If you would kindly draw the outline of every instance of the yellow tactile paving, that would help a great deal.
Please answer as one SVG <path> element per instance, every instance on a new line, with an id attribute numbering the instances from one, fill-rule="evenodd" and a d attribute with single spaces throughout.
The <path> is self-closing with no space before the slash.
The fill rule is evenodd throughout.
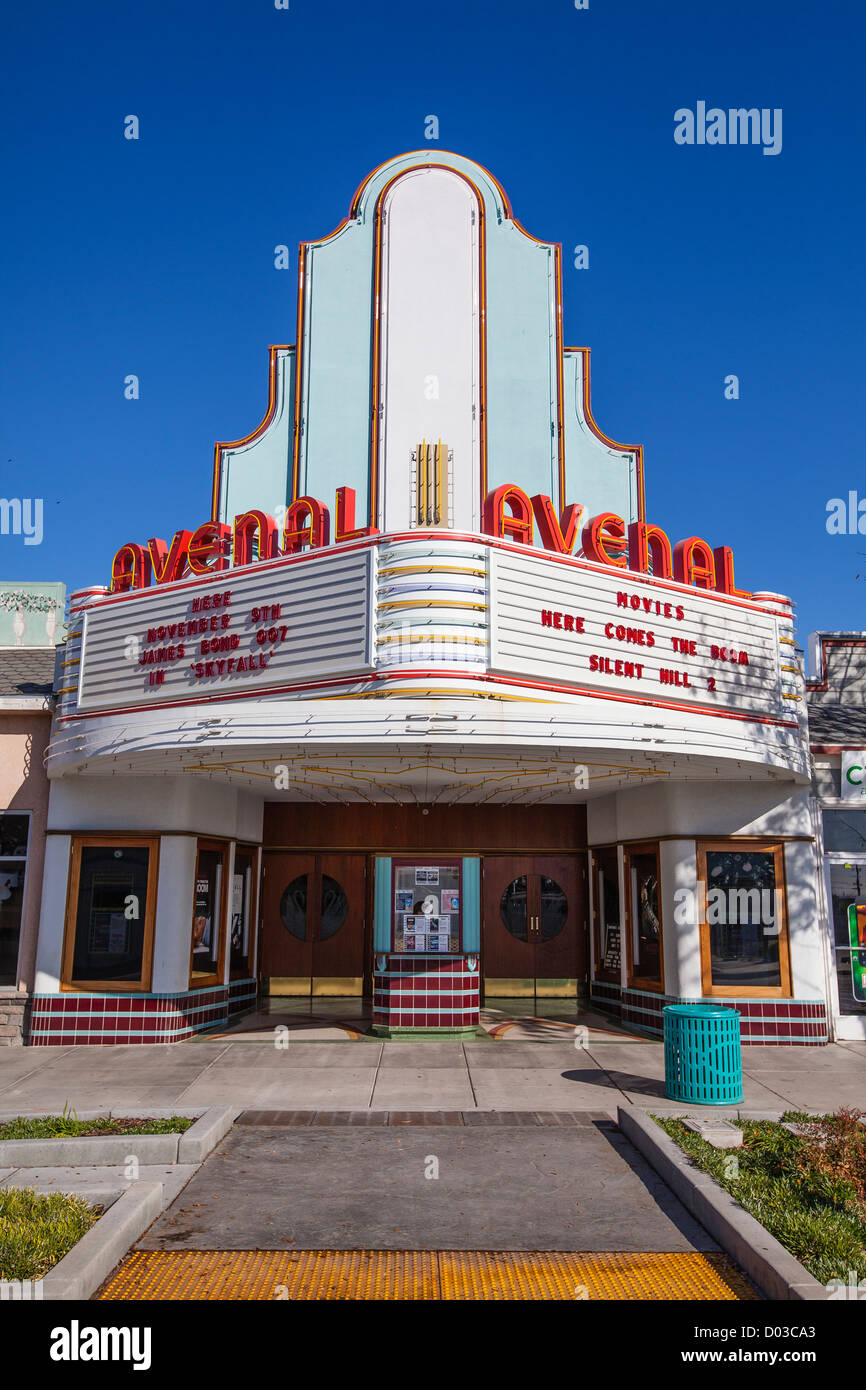
<path id="1" fill-rule="evenodd" d="M 400 1251 L 280 1251 L 133 1251 L 114 1272 L 96 1296 L 100 1300 L 188 1301 L 375 1300 L 445 1301 L 600 1300 L 752 1300 L 759 1296 L 727 1256 L 715 1253 Z"/>

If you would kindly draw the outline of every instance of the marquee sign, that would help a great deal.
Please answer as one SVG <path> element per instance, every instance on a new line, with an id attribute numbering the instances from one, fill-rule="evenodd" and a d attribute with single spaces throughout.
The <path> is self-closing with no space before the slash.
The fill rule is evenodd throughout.
<path id="1" fill-rule="evenodd" d="M 463 669 L 463 679 L 490 680 L 685 707 L 789 719 L 784 703 L 777 616 L 755 604 L 604 564 L 586 563 L 507 541 L 475 548 L 475 578 L 465 576 L 465 540 L 439 532 L 433 545 L 416 534 L 384 537 L 385 555 L 375 535 L 343 549 L 328 546 L 300 555 L 97 600 L 84 610 L 78 710 L 88 713 L 125 707 L 263 695 L 373 679 L 380 691 L 411 674 L 407 667 Z M 470 610 L 482 657 L 471 672 L 459 641 L 429 642 L 429 635 L 465 631 Z M 407 582 L 394 585 L 403 548 L 408 553 Z M 393 662 L 394 630 L 402 644 L 396 669 Z"/>
<path id="2" fill-rule="evenodd" d="M 583 520 L 584 507 L 571 503 L 558 516 L 550 498 L 504 484 L 487 494 L 481 532 L 495 541 L 482 561 L 490 589 L 478 612 L 484 612 L 490 673 L 554 687 L 726 710 L 732 709 L 779 717 L 784 711 L 776 617 L 749 604 L 750 595 L 735 586 L 731 551 L 693 536 L 672 546 L 663 529 L 606 512 Z M 137 703 L 198 702 L 209 698 L 260 694 L 374 673 L 376 625 L 373 598 L 377 527 L 355 525 L 355 492 L 346 486 L 336 493 L 334 544 L 328 507 L 310 496 L 289 505 L 281 531 L 270 515 L 253 509 L 226 523 L 214 521 L 175 534 L 170 545 L 159 539 L 123 545 L 113 561 L 112 600 L 86 608 L 78 706 L 85 713 Z M 429 562 L 429 600 L 423 586 L 406 609 L 418 608 L 413 623 L 424 637 L 435 612 L 438 626 L 477 604 L 445 598 L 435 572 L 444 560 Z M 425 533 L 443 547 L 466 539 L 440 528 Z M 455 657 L 439 654 L 433 664 L 454 665 Z M 406 598 L 383 609 L 406 608 Z"/>
<path id="3" fill-rule="evenodd" d="M 85 610 L 78 706 L 81 711 L 98 711 L 144 702 L 157 704 L 180 700 L 205 700 L 215 695 L 255 696 L 282 685 L 320 677 L 357 673 L 370 669 L 372 645 L 371 604 L 373 558 L 370 549 L 307 557 L 287 567 L 252 567 L 235 575 L 224 573 L 214 580 L 172 585 Z"/>
<path id="4" fill-rule="evenodd" d="M 584 566 L 558 564 L 538 552 L 510 550 L 490 553 L 490 665 L 497 672 L 544 681 L 560 688 L 567 685 L 658 701 L 669 701 L 776 716 L 791 715 L 783 706 L 776 617 L 743 604 L 720 603 L 708 594 L 644 581 L 640 575 L 620 570 L 615 574 Z"/>

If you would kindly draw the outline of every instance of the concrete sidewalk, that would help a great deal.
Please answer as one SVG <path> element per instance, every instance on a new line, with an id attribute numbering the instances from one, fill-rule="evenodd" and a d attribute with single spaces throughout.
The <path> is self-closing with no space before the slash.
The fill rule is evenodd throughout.
<path id="1" fill-rule="evenodd" d="M 546 1110 L 597 1111 L 614 1117 L 620 1104 L 678 1108 L 664 1098 L 663 1044 L 644 1041 L 592 1042 L 585 1048 L 562 1042 L 317 1042 L 292 1042 L 285 1050 L 266 1042 L 219 1041 L 169 1045 L 10 1049 L 0 1052 L 0 1117 L 26 1110 L 61 1111 L 65 1105 L 78 1110 L 111 1107 L 122 1114 L 122 1107 L 229 1104 L 237 1107 L 288 1110 Z M 834 1110 L 843 1105 L 866 1109 L 866 1042 L 849 1042 L 818 1048 L 743 1046 L 744 1109 Z"/>
<path id="2" fill-rule="evenodd" d="M 611 1121 L 582 1121 L 565 1127 L 409 1126 L 388 1127 L 244 1125 L 242 1118 L 138 1244 L 138 1250 L 375 1249 L 436 1249 L 628 1251 L 717 1251 L 718 1247 Z"/>

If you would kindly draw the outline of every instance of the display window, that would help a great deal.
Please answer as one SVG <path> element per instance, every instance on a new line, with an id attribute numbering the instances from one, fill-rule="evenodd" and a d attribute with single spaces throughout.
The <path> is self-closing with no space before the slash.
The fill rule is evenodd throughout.
<path id="1" fill-rule="evenodd" d="M 841 1015 L 866 1015 L 866 811 L 853 806 L 842 809 L 823 809 L 823 835 L 829 882 L 833 938 L 833 956 Z"/>
<path id="2" fill-rule="evenodd" d="M 621 979 L 621 957 L 622 953 L 620 888 L 619 867 L 617 850 L 615 846 L 592 850 L 593 921 L 594 941 L 595 979 L 619 984 Z"/>
<path id="3" fill-rule="evenodd" d="M 462 948 L 462 878 L 460 861 L 445 862 L 394 861 L 392 867 L 392 948 L 395 953 L 418 954 L 459 954 Z"/>
<path id="4" fill-rule="evenodd" d="M 866 1015 L 866 856 L 850 857 L 836 854 L 830 857 L 828 864 L 833 933 L 833 951 L 840 1012 L 843 1015 Z"/>
<path id="5" fill-rule="evenodd" d="M 704 996 L 744 996 L 791 997 L 791 986 L 783 844 L 764 841 L 698 841 L 697 852 L 698 884 L 698 910 L 701 940 L 702 988 Z"/>
<path id="6" fill-rule="evenodd" d="M 227 875 L 227 846 L 223 842 L 198 840 L 192 915 L 190 987 L 195 988 L 221 983 L 223 974 L 225 931 Z"/>
<path id="7" fill-rule="evenodd" d="M 866 855 L 866 810 L 860 810 L 855 808 L 842 810 L 824 808 L 823 815 L 824 849 L 827 854 L 842 854 L 862 857 Z"/>
<path id="8" fill-rule="evenodd" d="M 24 899 L 30 824 L 30 816 L 26 813 L 1 812 L 0 817 L 0 986 L 16 986 L 18 977 L 17 972 Z"/>
<path id="9" fill-rule="evenodd" d="M 158 864 L 158 840 L 135 837 L 76 837 L 72 844 L 61 984 L 68 988 L 148 991 L 150 987 Z"/>
<path id="10" fill-rule="evenodd" d="M 258 865 L 258 852 L 254 847 L 238 845 L 235 852 L 231 888 L 229 937 L 230 955 L 230 974 L 232 978 L 244 978 L 252 975 L 254 954 L 257 911 Z"/>
<path id="11" fill-rule="evenodd" d="M 658 845 L 654 843 L 645 845 L 629 845 L 625 852 L 625 874 L 627 898 L 627 938 L 629 973 L 629 985 L 662 993 L 664 989 L 663 946 L 660 877 Z"/>

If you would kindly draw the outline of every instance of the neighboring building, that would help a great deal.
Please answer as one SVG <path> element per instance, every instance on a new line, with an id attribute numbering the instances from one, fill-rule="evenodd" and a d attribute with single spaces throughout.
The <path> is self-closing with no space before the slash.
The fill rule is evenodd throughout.
<path id="1" fill-rule="evenodd" d="M 737 588 L 725 537 L 670 539 L 645 517 L 642 451 L 602 435 L 590 413 L 589 350 L 562 345 L 561 250 L 524 232 L 496 179 L 463 156 L 428 150 L 394 158 L 365 178 L 335 233 L 301 247 L 296 344 L 270 348 L 269 404 L 262 425 L 240 442 L 217 445 L 210 519 L 165 539 L 135 536 L 135 517 L 121 518 L 111 584 L 73 595 L 66 665 L 47 762 L 51 791 L 32 1039 L 38 1043 L 158 1042 L 185 1037 L 253 1005 L 260 990 L 297 997 L 369 995 L 378 1032 L 468 1032 L 477 1022 L 480 999 L 585 999 L 656 1036 L 666 1001 L 711 999 L 740 1007 L 745 1041 L 818 1044 L 828 1041 L 828 944 L 819 913 L 820 873 L 812 806 L 804 690 L 788 597 Z"/>
<path id="2" fill-rule="evenodd" d="M 56 654 L 54 643 L 61 631 L 66 597 L 63 584 L 0 583 L 0 1046 L 19 1046 L 26 1036 L 28 1007 L 34 976 L 41 895 L 48 792 L 48 781 L 42 761 L 49 741 Z"/>
<path id="3" fill-rule="evenodd" d="M 832 932 L 832 968 L 830 972 L 829 993 L 835 1018 L 834 1033 L 838 1038 L 866 1039 L 866 632 L 818 632 L 810 636 L 810 669 L 814 675 L 807 681 L 810 741 L 813 760 L 813 787 L 817 803 L 816 832 L 823 837 L 825 913 Z"/>

